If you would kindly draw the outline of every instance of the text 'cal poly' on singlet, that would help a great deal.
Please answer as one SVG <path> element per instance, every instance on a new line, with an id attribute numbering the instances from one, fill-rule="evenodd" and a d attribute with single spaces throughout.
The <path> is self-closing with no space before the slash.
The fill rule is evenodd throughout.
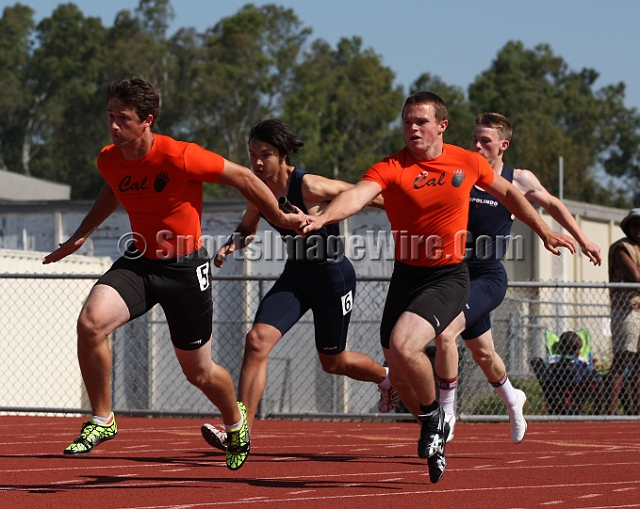
<path id="1" fill-rule="evenodd" d="M 287 250 L 287 261 L 294 261 L 321 262 L 338 260 L 344 256 L 344 243 L 340 235 L 338 223 L 326 225 L 305 238 L 294 231 L 276 226 L 267 220 L 271 226 L 279 232 Z M 291 175 L 287 197 L 288 201 L 307 215 L 308 211 L 304 203 L 302 189 L 302 180 L 307 171 L 295 167 Z"/>
<path id="2" fill-rule="evenodd" d="M 469 262 L 484 262 L 488 263 L 497 262 L 506 254 L 509 243 L 510 235 L 514 217 L 510 211 L 488 192 L 474 185 L 471 191 L 470 198 L 467 244 L 467 255 L 465 259 Z M 500 175 L 511 183 L 513 182 L 514 168 L 504 165 Z"/>

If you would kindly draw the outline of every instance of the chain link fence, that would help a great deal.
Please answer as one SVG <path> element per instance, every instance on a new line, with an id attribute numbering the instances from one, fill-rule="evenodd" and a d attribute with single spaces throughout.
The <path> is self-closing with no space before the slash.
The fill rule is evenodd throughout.
<path id="1" fill-rule="evenodd" d="M 608 391 L 608 370 L 612 364 L 609 291 L 612 286 L 639 289 L 640 285 L 512 282 L 502 305 L 492 314 L 495 348 L 505 361 L 512 384 L 528 393 L 526 414 L 549 418 L 556 415 L 577 415 L 589 417 L 600 414 Z M 0 412 L 88 413 L 89 403 L 77 363 L 75 325 L 79 311 L 97 276 L 0 274 L 0 328 L 2 351 L 0 358 Z M 137 415 L 218 416 L 217 409 L 194 387 L 187 382 L 176 360 L 162 309 L 158 305 L 146 315 L 115 331 L 110 339 L 113 355 L 112 392 L 114 410 L 121 414 Z M 308 312 L 271 352 L 266 390 L 257 417 L 411 418 L 403 414 L 377 415 L 377 386 L 322 372 L 315 348 L 312 315 Z M 228 369 L 237 385 L 245 339 L 260 301 L 277 278 L 273 277 L 213 277 L 214 314 L 212 355 L 215 362 Z M 380 363 L 384 361 L 379 341 L 379 325 L 388 285 L 388 278 L 359 278 L 347 348 L 367 354 Z M 457 408 L 461 419 L 480 420 L 507 415 L 503 404 L 459 338 L 460 368 Z M 550 368 L 545 331 L 560 332 L 586 328 L 591 341 L 592 358 L 584 384 L 580 384 L 570 368 L 560 373 Z M 617 415 L 637 415 L 637 388 L 630 368 L 620 395 Z"/>

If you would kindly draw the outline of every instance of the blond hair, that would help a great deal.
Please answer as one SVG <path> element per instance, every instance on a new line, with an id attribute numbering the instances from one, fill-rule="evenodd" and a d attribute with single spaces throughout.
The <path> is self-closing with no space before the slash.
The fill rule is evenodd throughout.
<path id="1" fill-rule="evenodd" d="M 501 140 L 506 140 L 510 141 L 512 136 L 513 131 L 511 123 L 505 116 L 498 113 L 488 112 L 479 114 L 475 119 L 475 125 L 483 125 L 491 128 L 496 129 Z"/>

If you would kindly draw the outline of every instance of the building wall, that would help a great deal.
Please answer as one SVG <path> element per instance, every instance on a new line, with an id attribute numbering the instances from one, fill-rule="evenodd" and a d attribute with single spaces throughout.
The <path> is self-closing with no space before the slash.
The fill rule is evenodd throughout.
<path id="1" fill-rule="evenodd" d="M 541 281 L 602 282 L 608 281 L 608 248 L 613 242 L 623 236 L 619 223 L 626 214 L 627 210 L 588 204 L 567 200 L 563 201 L 588 239 L 601 248 L 602 262 L 600 266 L 593 265 L 585 255 L 581 253 L 579 246 L 576 254 L 572 255 L 562 248 L 560 256 L 556 256 L 546 250 L 541 240 L 525 225 L 516 219 L 512 231 L 513 236 L 522 239 L 524 255 L 518 260 L 510 250 L 509 256 L 513 258 L 503 261 L 510 281 L 518 281 L 537 280 Z M 545 210 L 540 209 L 540 214 L 544 221 L 555 231 L 562 231 L 562 229 Z"/>
<path id="2" fill-rule="evenodd" d="M 589 239 L 601 247 L 603 262 L 601 266 L 594 266 L 581 252 L 573 256 L 567 253 L 557 257 L 546 251 L 540 239 L 518 220 L 514 222 L 512 246 L 504 262 L 510 280 L 572 281 L 601 282 L 607 281 L 607 254 L 609 245 L 623 235 L 618 224 L 628 211 L 566 200 L 564 202 Z M 44 202 L 0 205 L 0 248 L 17 250 L 49 252 L 71 235 L 79 225 L 91 206 L 90 202 Z M 347 239 L 347 248 L 358 274 L 362 276 L 390 276 L 393 267 L 392 244 L 389 224 L 384 211 L 368 207 L 343 223 L 342 230 Z M 256 240 L 249 250 L 236 253 L 217 274 L 279 274 L 284 263 L 284 252 L 278 234 L 263 220 L 259 227 Z M 244 200 L 227 200 L 213 203 L 206 203 L 203 210 L 202 229 L 205 245 L 212 255 L 235 229 L 244 213 Z M 119 253 L 119 241 L 131 231 L 127 215 L 120 207 L 91 236 L 77 254 L 88 256 L 107 256 L 115 260 Z M 555 230 L 560 231 L 560 227 L 544 210 L 540 216 Z"/>
<path id="3" fill-rule="evenodd" d="M 56 279 L 21 279 L 0 277 L 0 342 L 2 349 L 0 360 L 0 406 L 11 406 L 13 401 L 22 401 L 30 407 L 78 408 L 86 406 L 86 397 L 76 358 L 76 322 L 79 311 L 94 282 L 94 278 L 76 280 L 64 285 L 65 293 L 61 293 L 60 284 Z M 103 257 L 99 258 L 73 255 L 55 264 L 42 265 L 43 253 L 29 251 L 0 249 L 0 274 L 101 274 L 110 267 L 111 259 Z"/>

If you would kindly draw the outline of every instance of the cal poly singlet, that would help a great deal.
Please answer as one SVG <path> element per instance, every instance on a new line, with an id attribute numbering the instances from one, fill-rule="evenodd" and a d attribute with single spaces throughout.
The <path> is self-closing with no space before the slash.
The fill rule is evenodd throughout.
<path id="1" fill-rule="evenodd" d="M 470 198 L 467 244 L 467 262 L 473 263 L 482 262 L 490 263 L 499 261 L 506 253 L 509 242 L 510 234 L 514 219 L 512 213 L 492 195 L 479 187 L 475 186 L 471 189 Z M 501 176 L 511 183 L 513 182 L 514 168 L 504 165 L 502 171 Z"/>

